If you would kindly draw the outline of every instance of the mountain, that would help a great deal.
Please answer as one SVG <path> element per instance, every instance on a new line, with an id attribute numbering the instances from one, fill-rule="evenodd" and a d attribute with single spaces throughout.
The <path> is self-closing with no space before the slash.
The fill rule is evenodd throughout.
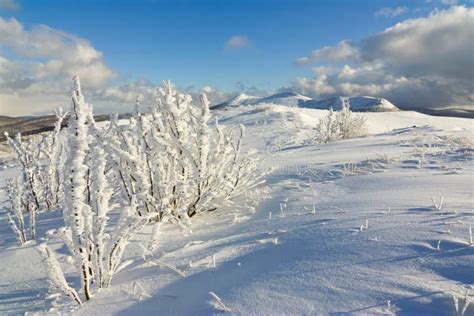
<path id="1" fill-rule="evenodd" d="M 335 110 L 340 110 L 344 104 L 348 104 L 353 111 L 370 112 L 375 112 L 398 111 L 398 107 L 397 107 L 387 100 L 382 98 L 377 98 L 365 96 L 349 97 L 335 97 L 319 101 L 313 99 L 309 97 L 293 92 L 282 92 L 270 96 L 259 98 L 261 97 L 251 96 L 245 94 L 241 94 L 228 100 L 228 101 L 215 105 L 210 108 L 213 110 L 246 105 L 253 105 L 265 103 L 270 103 L 292 107 L 320 109 L 327 109 L 332 108 Z"/>
<path id="2" fill-rule="evenodd" d="M 297 93 L 291 92 L 281 92 L 283 93 L 278 93 L 267 97 L 261 98 L 260 98 L 258 103 L 270 103 L 283 105 L 291 107 L 304 107 L 303 105 L 308 102 L 310 102 L 314 100 L 308 97 Z"/>
<path id="3" fill-rule="evenodd" d="M 387 100 L 383 98 L 377 98 L 366 96 L 349 97 L 343 96 L 325 99 L 320 101 L 316 101 L 308 102 L 307 106 L 302 106 L 304 107 L 320 109 L 327 109 L 331 108 L 338 111 L 342 109 L 343 105 L 349 105 L 351 110 L 355 111 L 366 112 L 384 112 L 397 111 L 400 109 Z"/>
<path id="4" fill-rule="evenodd" d="M 221 109 L 223 108 L 237 106 L 246 105 L 260 103 L 258 102 L 255 103 L 255 101 L 260 99 L 259 97 L 247 95 L 242 93 L 222 103 L 217 105 L 211 106 L 211 109 Z"/>
<path id="5" fill-rule="evenodd" d="M 282 92 L 269 96 L 265 97 L 261 97 L 251 96 L 244 94 L 240 94 L 220 104 L 215 105 L 210 108 L 213 109 L 222 109 L 228 107 L 232 107 L 246 105 L 254 105 L 264 103 L 270 103 L 288 106 L 293 107 L 301 107 L 305 103 L 313 100 L 306 96 L 297 93 L 291 92 Z"/>

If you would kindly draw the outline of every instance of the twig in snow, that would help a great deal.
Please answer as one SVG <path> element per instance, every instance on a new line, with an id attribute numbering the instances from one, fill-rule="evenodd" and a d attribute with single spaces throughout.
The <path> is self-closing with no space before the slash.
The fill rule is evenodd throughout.
<path id="1" fill-rule="evenodd" d="M 384 308 L 384 312 L 391 313 L 389 314 L 396 315 L 396 306 L 393 304 L 392 304 L 390 300 L 387 300 L 386 304 L 388 305 Z"/>
<path id="2" fill-rule="evenodd" d="M 168 268 L 173 271 L 180 275 L 180 276 L 184 277 L 186 276 L 184 272 L 180 270 L 175 267 L 168 264 L 157 259 L 154 260 L 157 262 L 154 262 L 149 260 L 145 261 L 152 265 L 161 265 Z"/>
<path id="3" fill-rule="evenodd" d="M 148 294 L 140 284 L 138 281 L 133 282 L 132 295 L 137 296 L 138 296 L 138 300 L 141 300 L 145 298 L 151 298 L 151 295 Z"/>
<path id="4" fill-rule="evenodd" d="M 472 230 L 472 226 L 470 226 L 469 229 L 469 243 L 470 245 L 474 245 L 474 242 Z"/>
<path id="5" fill-rule="evenodd" d="M 455 293 L 452 296 L 455 314 L 455 316 L 464 316 L 472 301 L 472 299 L 470 295 L 469 296 L 469 291 L 470 290 L 466 289 L 463 297 L 461 298 L 456 297 Z"/>
<path id="6" fill-rule="evenodd" d="M 216 308 L 221 310 L 225 312 L 231 312 L 231 309 L 226 306 L 223 302 L 221 298 L 213 292 L 209 292 L 209 293 L 213 299 L 211 302 L 212 305 Z"/>
<path id="7" fill-rule="evenodd" d="M 368 230 L 368 219 L 366 219 L 364 224 L 361 225 L 359 229 L 359 232 L 363 232 L 364 230 Z"/>
<path id="8" fill-rule="evenodd" d="M 196 240 L 197 241 L 192 241 L 187 243 L 184 247 L 185 248 L 187 248 L 191 246 L 198 245 L 204 243 L 204 241 Z"/>
<path id="9" fill-rule="evenodd" d="M 433 196 L 431 199 L 433 203 L 432 207 L 434 210 L 441 211 L 443 206 L 444 197 L 442 196 L 441 195 L 439 201 L 437 201 Z"/>
<path id="10" fill-rule="evenodd" d="M 216 259 L 215 254 L 213 254 L 207 266 L 209 268 L 215 268 L 216 266 Z"/>
<path id="11" fill-rule="evenodd" d="M 283 218 L 285 217 L 284 208 L 286 205 L 286 203 L 282 204 L 284 203 L 280 203 L 280 217 Z"/>
<path id="12" fill-rule="evenodd" d="M 271 238 L 258 240 L 254 241 L 258 244 L 265 244 L 272 243 L 276 245 L 277 243 L 278 245 L 278 239 L 277 237 L 275 238 Z"/>

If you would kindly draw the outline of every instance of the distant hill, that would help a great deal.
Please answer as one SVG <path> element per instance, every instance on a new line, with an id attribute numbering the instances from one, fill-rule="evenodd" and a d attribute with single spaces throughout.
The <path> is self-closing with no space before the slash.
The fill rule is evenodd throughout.
<path id="1" fill-rule="evenodd" d="M 16 122 L 20 122 L 24 119 L 22 118 L 12 117 L 4 116 L 0 116 L 0 126 L 11 124 Z"/>
<path id="2" fill-rule="evenodd" d="M 434 116 L 442 116 L 453 117 L 470 118 L 474 118 L 474 109 L 464 109 L 454 108 L 450 108 L 448 109 L 441 109 L 437 110 L 429 109 L 417 109 L 416 111 L 426 114 Z"/>
<path id="3" fill-rule="evenodd" d="M 297 93 L 291 92 L 284 92 L 282 93 L 278 93 L 267 97 L 261 98 L 259 99 L 260 103 L 271 103 L 283 105 L 293 107 L 304 107 L 305 103 L 313 101 L 314 100 L 308 97 Z"/>
<path id="4" fill-rule="evenodd" d="M 270 96 L 264 97 L 260 97 L 252 96 L 244 94 L 240 94 L 220 104 L 215 105 L 210 108 L 213 109 L 222 109 L 228 107 L 247 105 L 254 105 L 264 103 L 270 103 L 283 105 L 293 107 L 300 107 L 304 102 L 313 100 L 311 98 L 292 92 L 284 92 L 282 93 L 278 93 Z"/>
<path id="5" fill-rule="evenodd" d="M 417 109 L 401 107 L 396 106 L 387 99 L 367 96 L 354 96 L 356 97 L 341 96 L 320 100 L 316 100 L 298 93 L 292 92 L 283 92 L 264 97 L 260 97 L 243 94 L 240 94 L 222 103 L 211 106 L 211 110 L 224 109 L 228 107 L 255 105 L 265 103 L 270 103 L 292 107 L 320 109 L 332 109 L 339 111 L 344 104 L 349 105 L 352 111 L 361 112 L 387 112 L 403 110 L 410 110 L 430 115 L 437 116 L 455 117 L 474 118 L 474 109 L 458 108 L 438 109 Z"/>
<path id="6" fill-rule="evenodd" d="M 335 97 L 319 101 L 303 95 L 292 92 L 284 92 L 261 98 L 242 94 L 241 94 L 222 103 L 211 107 L 211 109 L 223 109 L 227 107 L 250 105 L 254 105 L 264 103 L 270 103 L 294 107 L 321 109 L 327 109 L 332 108 L 335 110 L 340 110 L 344 104 L 349 105 L 353 111 L 367 111 L 374 112 L 397 111 L 400 109 L 399 108 L 387 100 L 382 98 L 377 98 L 365 96 L 349 97 Z"/>
<path id="7" fill-rule="evenodd" d="M 52 115 L 45 116 L 14 117 L 0 116 L 0 143 L 6 140 L 4 133 L 7 132 L 12 136 L 20 133 L 23 135 L 31 135 L 53 130 L 56 118 Z M 109 119 L 109 115 L 96 115 L 95 118 L 96 121 L 104 121 Z M 129 114 L 123 114 L 118 117 L 122 118 L 129 117 Z M 63 122 L 63 126 L 67 126 L 67 119 Z"/>
<path id="8" fill-rule="evenodd" d="M 383 98 L 378 98 L 367 96 L 348 97 L 344 96 L 335 97 L 318 101 L 312 101 L 307 107 L 321 109 L 327 109 L 331 108 L 337 111 L 341 110 L 344 105 L 348 105 L 352 111 L 369 112 L 384 112 L 397 111 L 400 109 L 389 101 Z"/>

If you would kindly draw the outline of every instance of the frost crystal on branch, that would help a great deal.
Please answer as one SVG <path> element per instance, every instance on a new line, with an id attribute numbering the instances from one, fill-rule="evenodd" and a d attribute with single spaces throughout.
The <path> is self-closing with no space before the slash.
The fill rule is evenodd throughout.
<path id="1" fill-rule="evenodd" d="M 28 240 L 26 229 L 25 217 L 29 217 L 29 224 L 30 238 L 35 240 L 36 232 L 36 217 L 38 212 L 54 209 L 58 206 L 60 197 L 63 180 L 62 176 L 61 145 L 58 139 L 62 123 L 66 115 L 60 109 L 55 112 L 57 121 L 56 120 L 54 132 L 47 135 L 39 142 L 34 141 L 31 139 L 27 142 L 23 141 L 21 134 L 16 134 L 15 140 L 5 133 L 9 146 L 13 149 L 20 164 L 21 175 L 15 179 L 9 179 L 7 182 L 7 190 L 10 203 L 9 216 L 9 223 L 17 236 L 18 241 L 21 245 Z M 42 162 L 46 159 L 46 164 Z"/>
<path id="2" fill-rule="evenodd" d="M 58 289 L 66 295 L 72 298 L 77 304 L 82 305 L 82 302 L 78 294 L 74 289 L 69 286 L 67 282 L 60 266 L 54 254 L 49 247 L 45 244 L 40 244 L 37 248 L 44 260 L 46 268 L 51 285 Z"/>
<path id="3" fill-rule="evenodd" d="M 75 85 L 71 94 L 72 102 L 71 114 L 66 135 L 67 141 L 65 145 L 67 154 L 63 191 L 62 207 L 65 227 L 57 231 L 57 235 L 62 238 L 72 255 L 81 281 L 82 292 L 86 300 L 90 300 L 96 288 L 108 287 L 121 262 L 123 253 L 132 234 L 138 230 L 146 221 L 142 218 L 136 216 L 136 196 L 132 194 L 124 200 L 119 191 L 114 190 L 113 180 L 117 177 L 113 162 L 106 151 L 101 147 L 103 132 L 96 126 L 92 112 L 92 106 L 86 103 L 81 91 L 79 79 L 75 76 L 74 81 Z M 49 273 L 54 284 L 64 284 L 58 277 L 57 271 L 61 271 L 58 263 L 51 258 L 52 263 L 48 265 Z M 109 213 L 114 210 L 110 202 L 114 198 L 119 204 L 118 219 L 112 220 Z M 39 250 L 45 253 L 45 249 Z"/>
<path id="4" fill-rule="evenodd" d="M 123 191 L 138 196 L 138 214 L 157 213 L 156 222 L 165 219 L 175 221 L 186 219 L 203 212 L 213 211 L 235 196 L 258 184 L 258 177 L 256 177 L 257 161 L 250 156 L 242 154 L 242 139 L 244 135 L 244 129 L 242 125 L 238 134 L 234 132 L 226 133 L 216 120 L 212 127 L 208 101 L 206 95 L 201 95 L 199 107 L 193 105 L 191 97 L 179 93 L 170 82 L 164 82 L 157 94 L 156 103 L 146 115 L 141 114 L 137 103 L 134 117 L 128 127 L 122 128 L 116 125 L 108 134 L 109 149 L 119 170 Z"/>
<path id="5" fill-rule="evenodd" d="M 58 229 L 54 232 L 66 245 L 81 282 L 81 291 L 70 288 L 54 254 L 45 244 L 38 249 L 47 262 L 46 266 L 52 283 L 79 304 L 92 298 L 98 289 L 110 286 L 112 279 L 122 265 L 122 257 L 131 236 L 148 222 L 155 224 L 148 249 L 153 249 L 158 238 L 160 225 L 164 220 L 189 227 L 188 220 L 199 213 L 214 211 L 232 198 L 259 184 L 256 159 L 242 153 L 243 125 L 239 130 L 226 133 L 216 120 L 212 125 L 208 101 L 205 95 L 201 95 L 199 107 L 194 106 L 189 95 L 180 94 L 170 82 L 165 82 L 158 91 L 156 103 L 147 115 L 141 113 L 138 98 L 136 103 L 134 115 L 128 126 L 119 126 L 116 116 L 112 118 L 108 128 L 102 129 L 97 126 L 93 115 L 92 106 L 85 102 L 79 80 L 76 76 L 71 94 L 72 104 L 64 142 L 59 142 L 59 132 L 64 114 L 59 109 L 56 113 L 58 120 L 54 132 L 47 137 L 41 149 L 44 153 L 45 166 L 38 164 L 40 156 L 25 147 L 20 140 L 8 140 L 16 150 L 23 167 L 22 179 L 10 182 L 11 190 L 21 194 L 11 194 L 12 213 L 17 220 L 10 217 L 9 222 L 20 243 L 25 243 L 24 214 L 28 209 L 32 236 L 34 232 L 35 212 L 42 208 L 60 207 L 66 227 Z"/>
<path id="6" fill-rule="evenodd" d="M 328 115 L 320 119 L 316 128 L 316 140 L 321 143 L 327 143 L 343 139 L 347 139 L 361 137 L 367 135 L 367 126 L 365 118 L 353 113 L 348 105 L 344 105 L 340 112 L 335 112 L 330 108 Z"/>

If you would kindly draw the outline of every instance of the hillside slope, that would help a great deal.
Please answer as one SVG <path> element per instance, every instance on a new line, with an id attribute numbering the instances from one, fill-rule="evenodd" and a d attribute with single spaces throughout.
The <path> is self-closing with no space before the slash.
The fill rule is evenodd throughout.
<path id="1" fill-rule="evenodd" d="M 0 220 L 0 315 L 47 310 L 80 314 L 121 315 L 211 315 L 222 312 L 213 303 L 209 292 L 215 292 L 234 314 L 253 315 L 338 314 L 363 315 L 367 314 L 390 315 L 394 312 L 404 315 L 453 315 L 452 296 L 461 297 L 466 289 L 474 286 L 474 247 L 468 245 L 468 228 L 474 225 L 472 202 L 474 162 L 473 124 L 468 119 L 433 117 L 413 112 L 360 113 L 367 119 L 372 136 L 321 145 L 311 141 L 318 118 L 326 115 L 328 111 L 265 105 L 252 108 L 233 108 L 216 112 L 225 128 L 236 128 L 241 123 L 247 127 L 246 149 L 255 148 L 263 159 L 262 170 L 272 168 L 265 185 L 217 212 L 196 217 L 190 229 L 164 223 L 156 252 L 146 252 L 139 243 L 150 239 L 150 227 L 135 237 L 125 255 L 132 263 L 119 272 L 111 287 L 97 294 L 95 298 L 79 310 L 65 300 L 59 300 L 60 307 L 54 307 L 46 298 L 47 284 L 34 243 L 18 248 L 7 224 Z M 40 215 L 40 234 L 58 224 L 59 214 Z M 0 171 L 0 188 L 7 177 L 17 173 L 13 167 Z M 433 210 L 431 198 L 439 199 L 445 197 L 442 210 Z M 472 306 L 465 315 L 474 315 Z M 76 286 L 78 280 L 69 278 Z"/>

